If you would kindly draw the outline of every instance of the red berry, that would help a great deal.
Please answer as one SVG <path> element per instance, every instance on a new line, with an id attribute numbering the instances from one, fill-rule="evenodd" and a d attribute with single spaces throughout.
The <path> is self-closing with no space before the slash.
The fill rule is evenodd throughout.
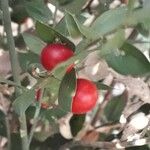
<path id="1" fill-rule="evenodd" d="M 55 67 L 60 63 L 61 63 L 66 60 L 73 56 L 73 51 L 69 48 L 62 44 L 56 43 L 54 44 L 49 44 L 45 47 L 43 49 L 41 53 L 41 62 L 43 66 L 45 69 L 50 71 L 51 70 Z"/>
<path id="2" fill-rule="evenodd" d="M 81 78 L 77 79 L 77 87 L 75 95 L 73 98 L 72 108 L 72 112 L 75 114 L 83 114 L 91 110 L 95 105 L 97 101 L 98 97 L 98 91 L 96 85 L 90 81 L 86 79 L 82 79 Z"/>

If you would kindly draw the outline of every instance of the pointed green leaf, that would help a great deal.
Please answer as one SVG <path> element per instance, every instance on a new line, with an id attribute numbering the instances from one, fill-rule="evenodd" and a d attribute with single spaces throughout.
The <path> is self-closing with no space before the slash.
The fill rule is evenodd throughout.
<path id="1" fill-rule="evenodd" d="M 52 123 L 55 119 L 59 119 L 64 116 L 69 112 L 62 110 L 62 108 L 58 108 L 60 107 L 56 108 L 53 108 L 42 113 L 43 117 L 44 117 L 51 122 L 52 120 Z"/>
<path id="2" fill-rule="evenodd" d="M 52 14 L 50 10 L 45 4 L 43 0 L 34 0 L 30 1 L 25 1 L 25 7 L 27 11 L 30 16 L 37 20 L 37 19 L 43 22 L 48 22 L 51 18 Z"/>
<path id="3" fill-rule="evenodd" d="M 73 116 L 70 121 L 71 131 L 72 135 L 74 136 L 78 135 L 77 134 L 82 128 L 85 121 L 85 114 L 81 114 L 83 115 L 73 115 Z"/>
<path id="4" fill-rule="evenodd" d="M 108 40 L 105 44 L 104 43 L 101 49 L 100 48 L 100 53 L 102 56 L 106 56 L 110 53 L 116 49 L 120 48 L 123 44 L 125 40 L 125 35 L 124 30 L 121 29 L 119 30 L 114 34 L 112 38 Z"/>
<path id="5" fill-rule="evenodd" d="M 81 12 L 82 8 L 85 4 L 87 0 L 70 0 L 72 1 L 66 0 L 57 0 L 57 1 L 55 0 L 51 0 L 50 2 L 56 6 L 58 5 L 58 1 L 59 3 L 60 4 L 59 8 L 60 10 L 65 11 L 67 10 L 68 11 L 74 14 L 79 14 Z"/>
<path id="6" fill-rule="evenodd" d="M 97 82 L 95 83 L 98 89 L 103 90 L 108 90 L 113 88 L 100 82 Z"/>
<path id="7" fill-rule="evenodd" d="M 39 21 L 38 21 L 35 23 L 41 25 L 39 26 L 44 26 L 45 29 L 44 30 L 49 33 L 50 33 L 49 36 L 52 32 L 53 34 L 53 36 L 58 37 L 59 37 L 61 41 L 71 48 L 73 49 L 71 50 L 75 50 L 75 47 L 73 43 L 66 37 L 60 33 L 50 26 L 48 26 L 48 25 L 43 23 Z M 42 35 L 43 37 L 43 34 Z"/>
<path id="8" fill-rule="evenodd" d="M 71 37 L 75 38 L 81 35 L 81 34 L 75 21 L 72 15 L 71 14 L 66 12 L 65 17 L 66 24 L 68 29 L 68 31 Z"/>
<path id="9" fill-rule="evenodd" d="M 26 52 L 28 53 L 18 53 L 19 63 L 23 71 L 27 71 L 29 69 L 29 65 L 36 63 L 40 63 L 39 55 L 36 54 L 31 52 Z"/>
<path id="10" fill-rule="evenodd" d="M 79 22 L 79 21 L 76 17 L 76 16 L 68 12 L 66 12 L 66 17 L 65 15 L 66 19 L 66 22 L 68 30 L 68 31 L 72 37 L 81 36 L 81 35 L 89 39 L 95 39 L 95 36 L 96 34 L 94 30 L 91 30 L 91 28 L 86 26 L 85 26 Z"/>
<path id="11" fill-rule="evenodd" d="M 115 97 L 109 101 L 104 110 L 104 114 L 106 117 L 108 121 L 112 122 L 119 121 L 121 115 L 124 108 L 126 104 L 126 99 L 124 99 L 124 95 L 119 96 Z"/>
<path id="12" fill-rule="evenodd" d="M 33 89 L 31 90 L 29 90 L 25 92 L 17 98 L 15 100 L 13 103 L 13 107 L 16 113 L 21 116 L 23 114 L 24 114 L 28 107 L 32 104 L 35 99 L 35 90 Z"/>
<path id="13" fill-rule="evenodd" d="M 74 68 L 73 70 L 72 68 L 71 72 L 65 74 L 65 76 L 64 76 L 62 81 L 60 85 L 58 97 L 58 102 L 60 106 L 60 108 L 61 106 L 63 110 L 68 111 L 70 112 L 72 107 L 72 98 L 75 92 L 76 84 L 76 76 Z"/>
<path id="14" fill-rule="evenodd" d="M 128 43 L 125 43 L 122 47 L 123 53 L 125 54 L 115 55 L 113 52 L 106 57 L 106 62 L 107 60 L 108 65 L 118 72 L 124 75 L 143 75 L 147 73 L 150 73 L 150 63 L 147 59 L 142 52 L 132 45 Z"/>
<path id="15" fill-rule="evenodd" d="M 42 49 L 44 48 L 46 44 L 43 42 L 37 37 L 28 33 L 23 33 L 23 37 L 26 44 L 30 51 L 32 51 L 34 53 L 39 55 L 40 54 Z"/>
<path id="16" fill-rule="evenodd" d="M 110 10 L 109 10 L 104 13 L 99 17 L 96 20 L 91 27 L 93 31 L 94 30 L 96 34 L 97 32 L 97 35 L 95 36 L 100 37 L 111 32 L 115 30 L 123 24 L 126 17 L 127 12 L 127 8 L 125 7 L 121 7 L 116 9 Z"/>
<path id="17" fill-rule="evenodd" d="M 45 42 L 48 43 L 52 43 L 53 42 L 55 38 L 55 34 L 53 30 L 50 30 L 48 25 L 44 24 L 41 23 L 37 21 L 36 24 L 36 32 L 39 37 Z"/>

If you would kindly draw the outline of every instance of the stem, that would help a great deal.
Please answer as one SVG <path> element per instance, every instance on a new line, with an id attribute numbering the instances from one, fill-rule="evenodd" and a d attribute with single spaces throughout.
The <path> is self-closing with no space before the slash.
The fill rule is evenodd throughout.
<path id="1" fill-rule="evenodd" d="M 8 114 L 7 115 L 5 118 L 5 122 L 6 124 L 7 134 L 8 144 L 7 149 L 10 150 L 11 150 L 11 140 L 10 127 L 9 123 Z"/>
<path id="2" fill-rule="evenodd" d="M 41 90 L 39 99 L 39 103 L 36 104 L 36 108 L 35 113 L 33 119 L 33 125 L 31 129 L 29 137 L 29 141 L 28 144 L 30 145 L 31 142 L 33 137 L 34 133 L 38 120 L 39 114 L 40 114 L 41 106 L 41 101 L 43 96 L 44 90 L 45 89 L 39 89 Z"/>
<path id="3" fill-rule="evenodd" d="M 14 78 L 14 82 L 18 85 L 21 85 L 20 82 L 19 78 L 18 80 L 19 74 L 17 56 L 17 54 L 15 50 L 15 45 L 12 33 L 11 22 L 11 20 L 9 10 L 8 0 L 3 0 L 1 1 L 3 14 L 4 28 L 7 36 L 7 40 L 9 51 L 11 64 L 13 77 Z"/>
<path id="4" fill-rule="evenodd" d="M 28 140 L 27 129 L 26 120 L 26 116 L 24 112 L 19 118 L 20 126 L 20 134 L 22 142 L 22 150 L 29 150 Z"/>
<path id="5" fill-rule="evenodd" d="M 19 66 L 17 59 L 17 54 L 15 50 L 15 45 L 12 33 L 11 22 L 10 14 L 9 9 L 8 0 L 1 0 L 1 6 L 3 13 L 3 17 L 4 27 L 6 34 L 7 38 L 7 42 L 9 51 L 11 64 L 13 77 L 14 81 L 17 85 L 21 85 L 19 78 L 19 72 L 18 67 L 19 69 L 18 65 Z M 20 119 L 20 134 L 22 138 L 21 137 L 22 141 L 22 150 L 28 150 L 28 142 L 27 133 L 26 118 L 25 113 L 21 115 L 19 121 Z M 17 87 L 15 87 L 16 97 L 21 93 L 21 90 Z M 22 136 L 22 134 L 23 132 L 24 133 L 23 135 L 25 136 Z"/>
<path id="6" fill-rule="evenodd" d="M 33 122 L 34 120 L 33 125 L 30 132 L 29 138 L 29 142 L 28 142 L 30 146 L 30 142 L 31 143 L 33 137 L 36 126 L 38 121 L 38 117 L 41 109 L 41 106 L 37 105 L 39 106 L 36 106 L 36 109 L 35 114 L 33 120 Z"/>

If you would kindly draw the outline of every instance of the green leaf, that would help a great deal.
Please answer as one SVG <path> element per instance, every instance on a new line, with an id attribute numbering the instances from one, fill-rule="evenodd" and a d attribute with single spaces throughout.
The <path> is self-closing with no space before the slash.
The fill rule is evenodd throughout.
<path id="1" fill-rule="evenodd" d="M 48 43 L 52 43 L 53 42 L 55 38 L 55 34 L 53 30 L 50 30 L 48 25 L 44 24 L 41 23 L 37 21 L 36 24 L 36 32 L 39 37 L 45 42 Z"/>
<path id="2" fill-rule="evenodd" d="M 113 88 L 100 82 L 95 82 L 96 85 L 98 89 L 103 90 L 108 90 Z"/>
<path id="3" fill-rule="evenodd" d="M 150 16 L 149 18 L 150 8 L 149 10 L 150 4 L 148 0 L 147 2 L 143 2 L 145 3 L 142 8 L 136 9 L 130 14 L 126 21 L 128 25 L 137 25 L 138 23 L 142 23 L 142 25 L 143 25 L 145 29 L 150 29 Z"/>
<path id="4" fill-rule="evenodd" d="M 66 24 L 68 29 L 68 31 L 71 37 L 75 38 L 79 36 L 81 35 L 79 34 L 81 34 L 75 21 L 73 17 L 70 13 L 66 12 L 65 17 Z"/>
<path id="5" fill-rule="evenodd" d="M 76 82 L 76 76 L 74 68 L 73 70 L 72 68 L 71 72 L 65 74 L 65 76 L 64 76 L 62 81 L 60 85 L 58 97 L 58 102 L 60 106 L 60 108 L 61 106 L 63 110 L 68 111 L 70 112 L 72 108 L 72 99 L 74 92 L 75 94 Z"/>
<path id="6" fill-rule="evenodd" d="M 123 110 L 126 104 L 126 100 L 124 99 L 124 95 L 120 95 L 122 96 L 115 97 L 109 101 L 104 110 L 104 114 L 106 117 L 108 121 L 113 122 L 117 121 L 119 120 Z"/>
<path id="7" fill-rule="evenodd" d="M 128 11 L 131 12 L 134 8 L 135 2 L 137 2 L 137 0 L 130 0 L 128 3 Z"/>
<path id="8" fill-rule="evenodd" d="M 50 10 L 45 4 L 43 0 L 34 0 L 30 1 L 25 1 L 25 7 L 29 15 L 35 19 L 35 20 L 39 20 L 43 22 L 48 22 L 51 18 L 52 14 Z"/>
<path id="9" fill-rule="evenodd" d="M 66 16 L 65 17 L 68 30 L 68 31 L 70 34 L 70 36 L 75 37 L 82 35 L 83 36 L 89 39 L 95 39 L 95 36 L 96 34 L 94 30 L 91 30 L 91 28 L 86 26 L 82 25 L 76 17 L 76 16 L 68 12 L 66 12 Z"/>
<path id="10" fill-rule="evenodd" d="M 67 0 L 63 0 L 63 3 L 62 0 L 56 0 L 58 1 L 54 0 L 49 1 L 56 6 L 58 5 L 57 2 L 61 2 L 59 3 L 60 5 L 59 9 L 63 11 L 67 11 L 66 10 L 74 14 L 79 14 L 80 13 L 82 8 L 86 2 L 88 0 L 81 0 L 83 1 L 79 0 L 73 0 L 69 1 Z"/>
<path id="11" fill-rule="evenodd" d="M 125 35 L 124 30 L 121 29 L 119 30 L 114 34 L 112 38 L 107 41 L 104 45 L 103 44 L 101 50 L 100 48 L 100 53 L 102 56 L 106 56 L 111 53 L 112 53 L 112 51 L 116 49 L 121 47 L 123 44 L 125 40 Z"/>
<path id="12" fill-rule="evenodd" d="M 26 52 L 28 53 L 18 53 L 19 63 L 23 71 L 27 71 L 29 69 L 29 65 L 36 63 L 40 63 L 39 57 L 40 56 L 36 54 L 31 52 Z"/>
<path id="13" fill-rule="evenodd" d="M 11 20 L 19 24 L 26 22 L 25 21 L 29 16 L 25 8 L 25 5 L 23 3 L 19 3 L 15 5 L 14 4 L 13 10 L 11 14 Z"/>
<path id="14" fill-rule="evenodd" d="M 77 134 L 82 128 L 85 121 L 85 114 L 81 114 L 83 115 L 73 115 L 73 116 L 70 121 L 71 131 L 72 135 L 74 136 L 78 135 Z"/>
<path id="15" fill-rule="evenodd" d="M 31 90 L 29 90 L 25 92 L 17 98 L 15 100 L 13 103 L 13 107 L 16 113 L 21 116 L 23 114 L 24 114 L 27 109 L 32 103 L 35 99 L 35 90 L 33 89 Z"/>
<path id="16" fill-rule="evenodd" d="M 21 144 L 21 138 L 19 133 L 12 133 L 11 136 L 11 149 L 16 150 L 22 150 L 22 144 L 21 146 L 22 142 Z"/>
<path id="17" fill-rule="evenodd" d="M 55 118 L 56 120 L 59 119 L 67 114 L 69 112 L 67 112 L 63 110 L 61 109 L 63 108 L 55 107 L 57 108 L 53 108 L 42 113 L 44 114 L 42 114 L 43 116 L 44 117 L 51 122 L 54 122 Z"/>
<path id="18" fill-rule="evenodd" d="M 127 12 L 127 8 L 125 7 L 121 7 L 116 9 L 110 10 L 109 10 L 104 13 L 99 17 L 96 20 L 91 27 L 94 32 L 95 30 L 96 35 L 94 36 L 100 37 L 113 31 L 120 27 L 124 22 L 124 21 L 126 17 Z"/>
<path id="19" fill-rule="evenodd" d="M 28 33 L 23 33 L 23 37 L 26 44 L 30 51 L 34 53 L 39 55 L 40 54 L 42 49 L 45 47 L 45 43 L 43 42 L 37 37 Z"/>
<path id="20" fill-rule="evenodd" d="M 48 33 L 53 33 L 53 36 L 58 37 L 59 37 L 61 41 L 67 45 L 69 47 L 73 49 L 71 50 L 75 50 L 75 46 L 74 45 L 70 40 L 60 33 L 51 27 L 49 26 L 46 25 L 48 24 L 45 24 L 39 21 L 35 22 L 37 23 L 41 26 L 46 26 L 44 27 L 45 29 L 44 30 Z"/>
<path id="21" fill-rule="evenodd" d="M 118 72 L 124 75 L 143 75 L 150 72 L 150 64 L 149 62 L 142 52 L 132 45 L 128 43 L 126 43 L 122 46 L 121 50 L 122 49 L 124 54 L 123 55 L 121 54 L 117 56 L 113 52 L 106 57 L 106 62 L 107 60 L 108 65 Z"/>
<path id="22" fill-rule="evenodd" d="M 66 37 L 69 35 L 66 24 L 65 17 L 65 16 L 56 24 L 55 29 L 55 30 Z"/>

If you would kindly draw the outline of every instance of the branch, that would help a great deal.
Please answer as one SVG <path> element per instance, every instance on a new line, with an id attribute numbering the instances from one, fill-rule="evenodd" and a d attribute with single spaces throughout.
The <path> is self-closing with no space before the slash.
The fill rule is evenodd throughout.
<path id="1" fill-rule="evenodd" d="M 95 148 L 107 149 L 114 150 L 116 149 L 115 143 L 109 142 L 95 142 L 89 143 L 81 141 L 72 141 L 70 142 L 65 144 L 58 149 L 61 150 L 66 150 L 66 148 L 69 149 L 67 148 L 72 148 L 78 146 L 90 147 Z"/>
<path id="2" fill-rule="evenodd" d="M 9 9 L 8 0 L 1 0 L 1 4 L 2 8 L 1 6 L 3 13 L 3 17 L 4 27 L 6 34 L 7 38 L 7 42 L 10 56 L 11 65 L 14 82 L 18 85 L 21 85 L 19 78 L 19 69 L 18 71 L 19 65 L 17 59 L 17 52 L 16 54 L 14 39 L 12 34 L 11 21 Z M 20 124 L 20 134 L 22 141 L 22 149 L 24 150 L 28 150 L 28 140 L 27 133 L 26 118 L 25 113 L 19 118 Z M 16 97 L 21 93 L 21 89 L 20 89 L 17 87 L 15 87 Z M 10 141 L 7 143 L 10 144 Z"/>

